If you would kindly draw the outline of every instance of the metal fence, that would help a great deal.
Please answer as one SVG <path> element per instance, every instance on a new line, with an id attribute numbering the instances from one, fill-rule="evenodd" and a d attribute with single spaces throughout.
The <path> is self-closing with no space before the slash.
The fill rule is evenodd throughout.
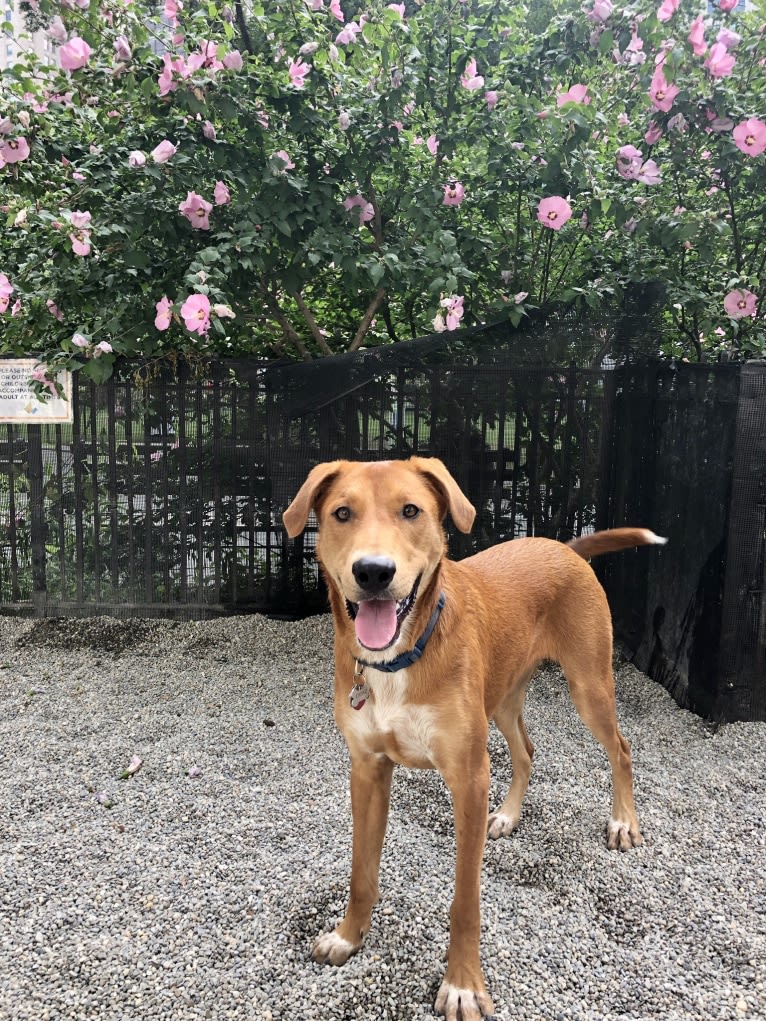
<path id="1" fill-rule="evenodd" d="M 450 534 L 452 555 L 459 557 L 496 542 L 533 533 L 562 539 L 604 525 L 645 524 L 671 537 L 667 548 L 607 558 L 598 566 L 614 611 L 615 627 L 643 668 L 662 681 L 681 703 L 713 718 L 766 718 L 764 547 L 766 495 L 766 367 L 629 365 L 616 369 L 521 365 L 507 350 L 466 353 L 462 358 L 421 347 L 393 362 L 374 352 L 313 367 L 224 361 L 138 381 L 127 366 L 103 387 L 75 377 L 72 425 L 0 425 L 0 612 L 43 616 L 95 614 L 198 617 L 251 610 L 290 615 L 321 611 L 327 606 L 313 559 L 314 532 L 288 543 L 280 516 L 312 465 L 336 457 L 374 459 L 421 455 L 442 457 L 479 512 L 471 537 Z"/>
<path id="2" fill-rule="evenodd" d="M 582 370 L 515 369 L 501 365 L 449 368 L 399 367 L 345 395 L 297 416 L 286 415 L 269 366 L 238 361 L 209 365 L 203 377 L 187 369 L 140 384 L 131 378 L 112 380 L 100 387 L 79 379 L 73 393 L 74 424 L 7 426 L 0 447 L 0 608 L 49 615 L 96 613 L 195 616 L 247 610 L 300 614 L 323 604 L 317 585 L 311 528 L 299 544 L 286 543 L 280 515 L 314 462 L 341 457 L 376 459 L 420 454 L 445 459 L 480 513 L 472 536 L 456 538 L 457 556 L 517 535 L 542 534 L 568 537 L 594 524 L 605 373 Z"/>

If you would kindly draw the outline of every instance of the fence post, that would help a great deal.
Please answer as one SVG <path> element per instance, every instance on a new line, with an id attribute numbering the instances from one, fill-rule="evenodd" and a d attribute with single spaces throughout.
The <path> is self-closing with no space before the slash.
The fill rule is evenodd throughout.
<path id="1" fill-rule="evenodd" d="M 32 568 L 32 602 L 35 617 L 44 617 L 47 593 L 46 570 L 46 529 L 44 509 L 44 491 L 41 425 L 28 424 L 27 428 L 28 448 L 28 476 L 30 491 L 31 560 Z"/>
<path id="2" fill-rule="evenodd" d="M 744 364 L 741 369 L 724 584 L 719 664 L 720 669 L 717 717 L 724 720 L 766 720 L 766 558 L 766 361 L 754 360 Z"/>

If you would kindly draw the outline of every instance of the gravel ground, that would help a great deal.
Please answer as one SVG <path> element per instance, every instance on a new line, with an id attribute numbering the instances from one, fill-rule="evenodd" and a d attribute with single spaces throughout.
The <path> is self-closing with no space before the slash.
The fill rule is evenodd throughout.
<path id="1" fill-rule="evenodd" d="M 449 799 L 437 774 L 397 769 L 382 875 L 383 895 L 365 948 L 343 968 L 319 967 L 308 956 L 313 937 L 341 916 L 347 892 L 351 831 L 345 748 L 332 723 L 331 624 L 325 616 L 291 624 L 252 617 L 197 623 L 107 619 L 0 622 L 0 1019 L 113 1021 L 259 1019 L 426 1021 L 444 966 L 454 850 Z M 682 1021 L 766 1017 L 766 914 L 765 847 L 766 724 L 737 724 L 714 730 L 673 703 L 663 689 L 623 662 L 617 678 L 621 726 L 634 747 L 637 806 L 647 844 L 626 854 L 605 850 L 610 778 L 604 754 L 577 719 L 558 670 L 544 669 L 530 693 L 527 720 L 538 751 L 521 827 L 511 838 L 487 844 L 483 876 L 483 958 L 487 980 L 500 1019 L 656 1019 Z M 502 799 L 511 770 L 501 737 L 492 732 L 493 805 Z M 136 755 L 144 764 L 129 778 L 121 779 Z"/>

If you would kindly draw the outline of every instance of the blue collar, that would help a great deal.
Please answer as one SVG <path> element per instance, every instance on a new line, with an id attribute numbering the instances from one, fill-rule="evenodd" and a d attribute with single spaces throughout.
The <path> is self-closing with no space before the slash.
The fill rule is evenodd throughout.
<path id="1" fill-rule="evenodd" d="M 414 648 L 401 654 L 392 660 L 378 663 L 372 663 L 362 660 L 356 660 L 359 666 L 372 668 L 387 673 L 393 673 L 411 666 L 420 659 L 432 634 L 446 601 L 446 595 L 442 591 L 425 630 L 416 643 Z"/>

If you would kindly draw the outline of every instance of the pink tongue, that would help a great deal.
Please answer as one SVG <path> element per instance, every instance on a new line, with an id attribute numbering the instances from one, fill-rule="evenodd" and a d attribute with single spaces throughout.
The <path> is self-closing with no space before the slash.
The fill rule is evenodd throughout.
<path id="1" fill-rule="evenodd" d="M 359 603 L 354 623 L 357 637 L 360 643 L 371 649 L 381 649 L 387 647 L 395 636 L 397 625 L 395 600 L 367 600 Z"/>

